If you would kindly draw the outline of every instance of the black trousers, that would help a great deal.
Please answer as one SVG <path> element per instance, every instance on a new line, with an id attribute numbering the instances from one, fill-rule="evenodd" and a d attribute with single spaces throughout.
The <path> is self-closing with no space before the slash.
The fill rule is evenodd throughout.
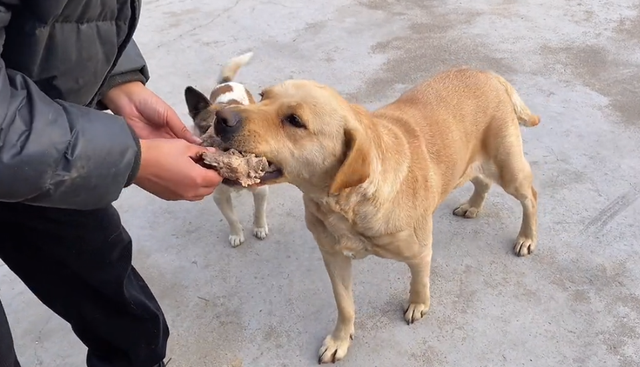
<path id="1" fill-rule="evenodd" d="M 132 253 L 132 240 L 122 225 L 118 213 L 112 206 L 103 209 L 84 211 L 48 208 L 12 203 L 0 203 L 0 258 L 46 306 L 69 323 L 77 336 L 88 348 L 87 367 L 152 367 L 161 363 L 165 356 L 169 330 L 162 311 L 149 288 L 131 263 Z M 18 367 L 10 331 L 0 303 L 0 367 Z"/>

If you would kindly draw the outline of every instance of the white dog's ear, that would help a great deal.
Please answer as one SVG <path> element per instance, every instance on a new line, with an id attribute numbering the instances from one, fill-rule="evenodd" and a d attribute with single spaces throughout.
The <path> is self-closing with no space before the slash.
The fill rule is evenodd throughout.
<path id="1" fill-rule="evenodd" d="M 212 104 L 208 98 L 202 93 L 193 87 L 189 86 L 185 88 L 184 95 L 190 117 L 195 119 L 197 115 L 208 108 Z"/>
<path id="2" fill-rule="evenodd" d="M 363 108 L 359 106 L 352 106 L 354 114 L 358 120 L 356 126 L 345 128 L 344 133 L 346 158 L 337 173 L 330 187 L 330 194 L 334 195 L 340 193 L 346 189 L 357 186 L 365 182 L 369 177 L 371 172 L 372 154 L 370 141 L 364 133 L 364 125 L 368 123 L 368 112 Z"/>

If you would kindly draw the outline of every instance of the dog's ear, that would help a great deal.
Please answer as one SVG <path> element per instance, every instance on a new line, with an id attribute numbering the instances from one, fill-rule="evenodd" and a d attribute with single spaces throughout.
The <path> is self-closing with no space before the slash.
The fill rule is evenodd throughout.
<path id="1" fill-rule="evenodd" d="M 185 99 L 188 109 L 189 115 L 194 119 L 200 113 L 210 107 L 212 103 L 210 101 L 205 95 L 196 89 L 188 85 L 184 92 Z"/>
<path id="2" fill-rule="evenodd" d="M 355 126 L 345 128 L 344 133 L 346 157 L 339 169 L 330 187 L 330 194 L 334 195 L 340 193 L 346 189 L 357 186 L 365 182 L 369 177 L 371 173 L 372 154 L 370 141 L 364 133 L 364 128 L 368 121 L 368 112 L 363 108 L 359 106 L 351 106 L 359 123 Z"/>

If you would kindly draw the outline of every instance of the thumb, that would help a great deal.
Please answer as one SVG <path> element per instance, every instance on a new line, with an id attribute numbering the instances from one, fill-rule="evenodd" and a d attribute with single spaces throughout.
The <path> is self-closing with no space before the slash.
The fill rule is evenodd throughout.
<path id="1" fill-rule="evenodd" d="M 186 125 L 182 122 L 177 114 L 171 107 L 167 106 L 167 116 L 166 120 L 168 129 L 177 137 L 185 140 L 191 143 L 196 144 L 201 144 L 202 140 L 197 137 L 190 132 Z"/>

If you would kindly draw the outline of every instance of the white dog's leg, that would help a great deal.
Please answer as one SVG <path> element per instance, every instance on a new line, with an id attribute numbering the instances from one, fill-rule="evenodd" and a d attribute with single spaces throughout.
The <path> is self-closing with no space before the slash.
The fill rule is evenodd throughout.
<path id="1" fill-rule="evenodd" d="M 253 191 L 254 205 L 254 215 L 253 232 L 254 236 L 261 240 L 266 238 L 268 234 L 268 228 L 266 216 L 267 197 L 269 191 L 268 186 L 262 186 Z"/>
<path id="2" fill-rule="evenodd" d="M 244 242 L 243 228 L 236 216 L 233 206 L 231 195 L 233 190 L 224 184 L 220 184 L 215 190 L 213 196 L 214 201 L 228 223 L 230 230 L 229 241 L 232 247 L 236 247 L 240 245 Z"/>

